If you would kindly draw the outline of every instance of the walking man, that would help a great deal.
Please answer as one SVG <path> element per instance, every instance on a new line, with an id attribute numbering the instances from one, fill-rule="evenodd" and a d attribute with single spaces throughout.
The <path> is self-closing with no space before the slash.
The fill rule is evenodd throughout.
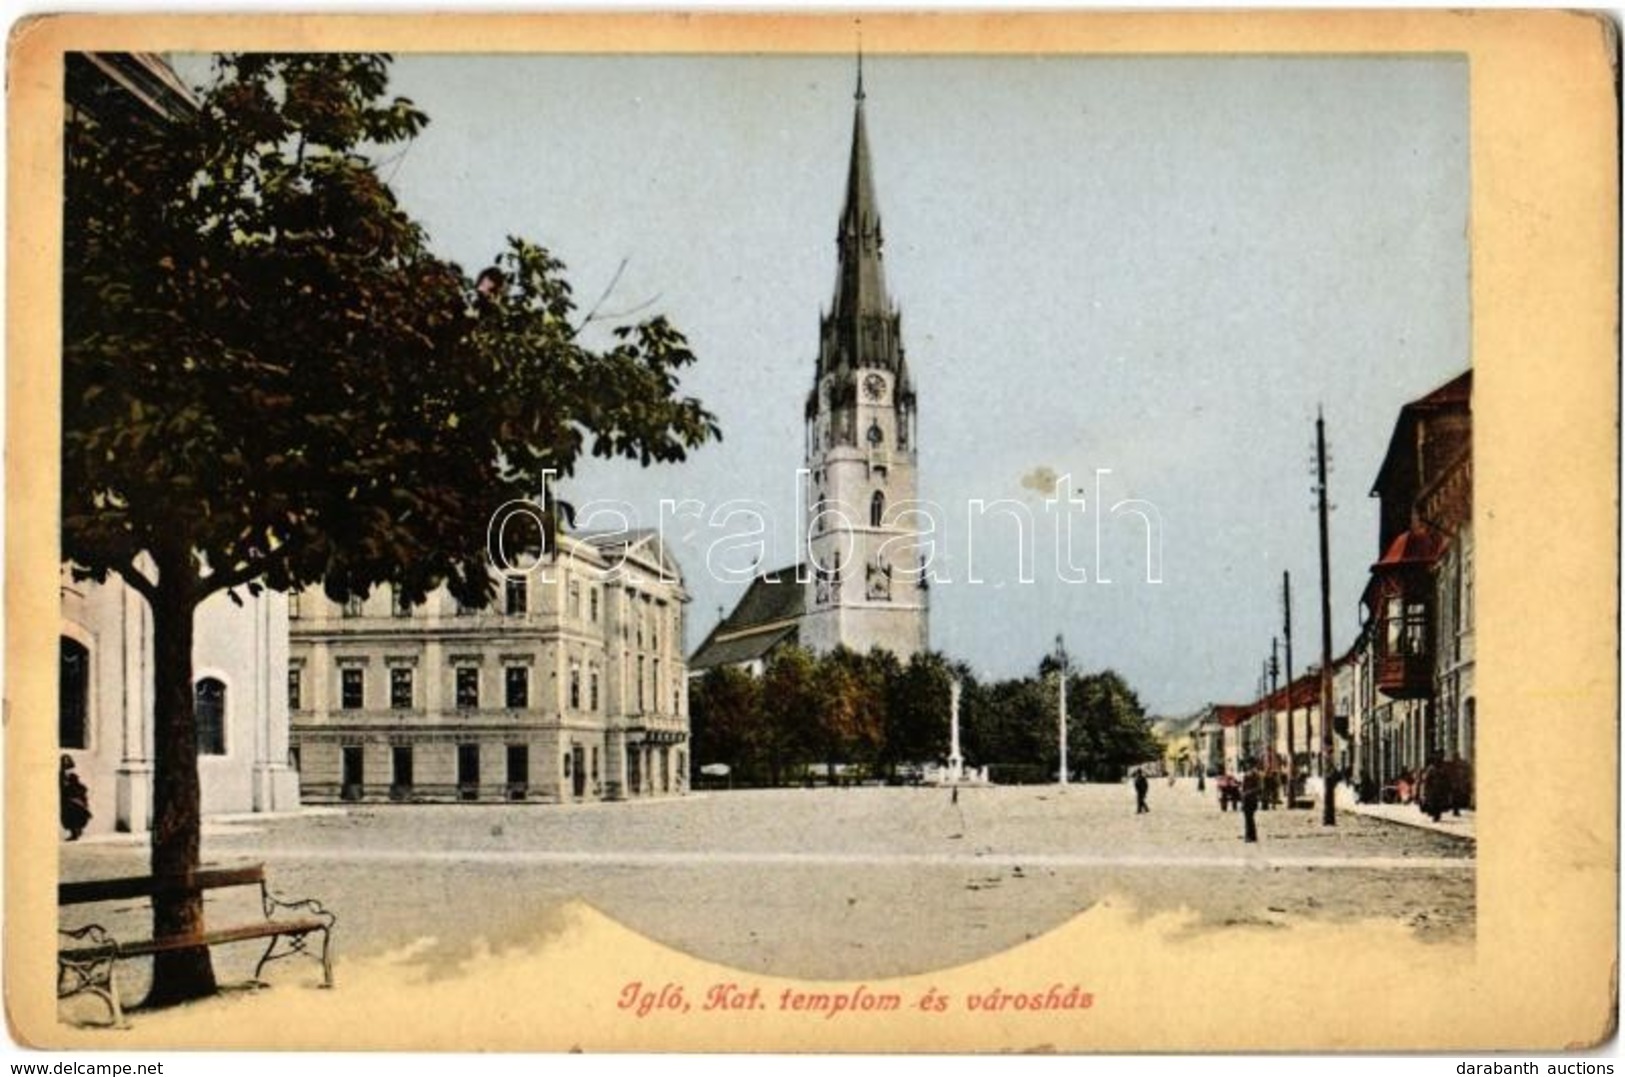
<path id="1" fill-rule="evenodd" d="M 1255 816 L 1259 806 L 1262 789 L 1262 778 L 1254 765 L 1247 770 L 1242 780 L 1241 791 L 1241 806 L 1244 817 L 1244 842 L 1255 844 L 1258 840 Z"/>
<path id="2" fill-rule="evenodd" d="M 1143 769 L 1136 769 L 1134 779 L 1134 786 L 1136 797 L 1136 814 L 1142 814 L 1150 812 L 1147 802 L 1149 783 Z"/>

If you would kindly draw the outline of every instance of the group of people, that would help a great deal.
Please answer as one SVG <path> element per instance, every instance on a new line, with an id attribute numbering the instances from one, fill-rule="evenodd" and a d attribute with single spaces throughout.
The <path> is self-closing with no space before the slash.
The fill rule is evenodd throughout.
<path id="1" fill-rule="evenodd" d="M 1421 810 L 1437 823 L 1447 810 L 1459 818 L 1462 809 L 1472 807 L 1472 774 L 1470 764 L 1454 755 L 1447 760 L 1439 753 L 1434 753 L 1416 780 L 1414 798 Z"/>
<path id="2" fill-rule="evenodd" d="M 1417 805 L 1420 810 L 1437 822 L 1447 811 L 1458 817 L 1464 808 L 1471 808 L 1473 803 L 1473 773 L 1471 764 L 1453 754 L 1448 760 L 1440 752 L 1434 752 L 1420 772 L 1410 769 L 1402 771 L 1388 787 L 1380 787 L 1374 777 L 1368 774 L 1360 780 L 1358 791 L 1361 803 L 1386 802 Z"/>

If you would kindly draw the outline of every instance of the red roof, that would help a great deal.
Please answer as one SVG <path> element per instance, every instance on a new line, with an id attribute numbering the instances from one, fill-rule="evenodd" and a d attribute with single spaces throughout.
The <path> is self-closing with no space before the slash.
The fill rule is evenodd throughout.
<path id="1" fill-rule="evenodd" d="M 1441 551 L 1442 542 L 1430 532 L 1412 528 L 1397 536 L 1374 568 L 1399 566 L 1409 564 L 1430 565 L 1437 559 Z"/>
<path id="2" fill-rule="evenodd" d="M 1294 710 L 1318 706 L 1320 699 L 1320 674 L 1316 671 L 1297 678 L 1292 685 L 1280 688 L 1243 709 L 1239 720 L 1243 720 L 1265 712 L 1284 711 L 1290 708 Z M 1287 697 L 1290 688 L 1290 705 Z"/>

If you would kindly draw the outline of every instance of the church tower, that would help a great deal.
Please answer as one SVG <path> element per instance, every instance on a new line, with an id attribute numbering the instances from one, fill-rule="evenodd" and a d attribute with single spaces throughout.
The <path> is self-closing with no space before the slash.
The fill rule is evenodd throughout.
<path id="1" fill-rule="evenodd" d="M 842 644 L 861 653 L 877 646 L 903 658 L 928 648 L 927 595 L 919 565 L 918 516 L 910 511 L 917 494 L 916 396 L 901 340 L 900 317 L 886 290 L 882 230 L 873 184 L 864 112 L 865 97 L 860 56 L 845 199 L 837 230 L 838 259 L 832 308 L 820 318 L 820 341 L 813 387 L 806 404 L 807 578 L 801 644 L 821 653 Z"/>

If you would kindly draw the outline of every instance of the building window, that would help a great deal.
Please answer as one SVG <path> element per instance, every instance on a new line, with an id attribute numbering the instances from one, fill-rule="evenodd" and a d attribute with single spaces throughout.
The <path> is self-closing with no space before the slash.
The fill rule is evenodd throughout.
<path id="1" fill-rule="evenodd" d="M 1386 636 L 1387 654 L 1392 655 L 1420 656 L 1426 654 L 1427 632 L 1426 604 L 1422 602 L 1412 601 L 1407 602 L 1403 597 L 1395 596 L 1387 599 L 1386 616 Z"/>
<path id="2" fill-rule="evenodd" d="M 396 586 L 393 590 L 393 596 L 392 613 L 395 618 L 409 618 L 412 613 L 412 605 L 407 598 L 403 587 Z"/>
<path id="3" fill-rule="evenodd" d="M 414 671 L 409 668 L 393 668 L 390 672 L 391 709 L 396 710 L 410 710 L 414 705 Z"/>
<path id="4" fill-rule="evenodd" d="M 345 800 L 360 800 L 364 792 L 365 773 L 363 748 L 359 745 L 346 745 L 341 747 L 341 798 Z"/>
<path id="5" fill-rule="evenodd" d="M 661 685 L 660 674 L 660 660 L 656 658 L 652 660 L 652 695 L 658 708 L 658 701 L 660 697 L 660 689 Z"/>
<path id="6" fill-rule="evenodd" d="M 392 784 L 404 790 L 409 789 L 414 785 L 414 755 L 412 745 L 399 745 L 392 748 Z"/>
<path id="7" fill-rule="evenodd" d="M 301 592 L 297 591 L 293 591 L 288 594 L 287 601 L 288 615 L 290 619 L 299 619 L 301 616 Z"/>
<path id="8" fill-rule="evenodd" d="M 590 618 L 593 623 L 599 622 L 599 592 L 596 587 L 589 590 L 589 596 Z"/>
<path id="9" fill-rule="evenodd" d="M 870 503 L 870 526 L 876 528 L 881 527 L 885 511 L 885 498 L 882 492 L 875 490 Z"/>
<path id="10" fill-rule="evenodd" d="M 1474 619 L 1474 583 L 1473 544 L 1470 537 L 1462 544 L 1461 555 L 1462 589 L 1461 618 L 1458 628 L 1459 631 L 1469 632 L 1473 629 Z"/>
<path id="11" fill-rule="evenodd" d="M 480 780 L 480 753 L 478 744 L 460 744 L 458 748 L 458 782 L 465 796 L 474 791 Z"/>
<path id="12" fill-rule="evenodd" d="M 290 711 L 297 711 L 302 709 L 302 670 L 298 668 L 289 668 L 287 676 L 287 704 Z"/>
<path id="13" fill-rule="evenodd" d="M 66 749 L 87 749 L 90 656 L 88 649 L 76 641 L 66 637 L 60 637 L 59 686 L 59 747 Z"/>
<path id="14" fill-rule="evenodd" d="M 640 713 L 645 709 L 645 659 L 640 656 L 637 660 L 637 706 Z"/>
<path id="15" fill-rule="evenodd" d="M 596 667 L 590 669 L 589 680 L 589 709 L 593 712 L 598 712 L 600 704 L 599 682 L 599 672 Z"/>
<path id="16" fill-rule="evenodd" d="M 523 744 L 509 744 L 507 748 L 507 782 L 512 785 L 527 784 L 529 779 L 529 769 L 528 746 Z"/>
<path id="17" fill-rule="evenodd" d="M 342 616 L 346 618 L 353 618 L 362 616 L 364 611 L 364 599 L 360 596 L 351 596 L 343 603 Z"/>
<path id="18" fill-rule="evenodd" d="M 522 615 L 527 612 L 528 590 L 528 578 L 521 576 L 510 576 L 505 579 L 505 605 L 506 613 L 510 615 Z"/>
<path id="19" fill-rule="evenodd" d="M 505 682 L 506 698 L 506 706 L 511 709 L 526 709 L 529 705 L 529 668 L 522 666 L 509 666 L 506 670 Z"/>
<path id="20" fill-rule="evenodd" d="M 358 710 L 364 708 L 364 670 L 357 668 L 346 668 L 341 670 L 341 707 L 345 710 Z"/>
<path id="21" fill-rule="evenodd" d="M 456 670 L 455 696 L 457 708 L 465 711 L 479 708 L 479 684 L 477 667 L 461 667 Z"/>
<path id="22" fill-rule="evenodd" d="M 214 678 L 204 678 L 195 685 L 195 720 L 199 755 L 225 755 L 225 722 L 226 688 L 223 682 Z"/>
<path id="23" fill-rule="evenodd" d="M 579 710 L 581 706 L 581 671 L 579 665 L 572 665 L 570 670 L 569 693 L 569 707 L 574 710 Z"/>

